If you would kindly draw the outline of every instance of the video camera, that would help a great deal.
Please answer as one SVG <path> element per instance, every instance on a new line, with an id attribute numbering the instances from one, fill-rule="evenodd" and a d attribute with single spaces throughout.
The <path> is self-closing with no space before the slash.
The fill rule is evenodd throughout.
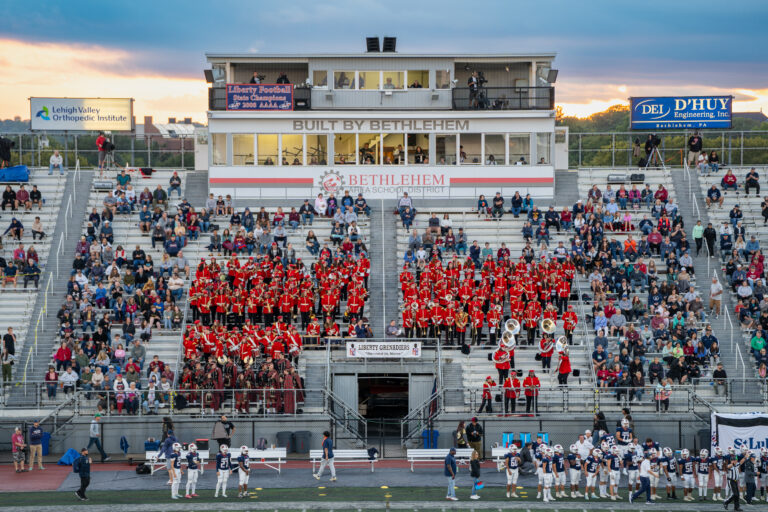
<path id="1" fill-rule="evenodd" d="M 484 73 L 483 71 L 478 71 L 478 86 L 482 86 L 486 83 L 489 81 L 485 78 Z"/>
<path id="2" fill-rule="evenodd" d="M 654 134 L 652 134 L 651 137 L 651 139 L 653 147 L 657 147 L 661 145 L 661 139 L 658 135 Z"/>
<path id="3" fill-rule="evenodd" d="M 102 146 L 105 152 L 111 152 L 115 150 L 116 146 L 108 139 L 107 139 Z"/>

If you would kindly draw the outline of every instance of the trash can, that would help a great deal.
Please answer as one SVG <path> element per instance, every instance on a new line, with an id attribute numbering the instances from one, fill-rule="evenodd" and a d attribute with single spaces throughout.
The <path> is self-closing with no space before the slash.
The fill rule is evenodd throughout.
<path id="1" fill-rule="evenodd" d="M 209 439 L 205 438 L 199 438 L 195 440 L 195 444 L 196 444 L 198 450 L 209 450 Z"/>
<path id="2" fill-rule="evenodd" d="M 43 432 L 41 440 L 42 448 L 42 455 L 44 456 L 48 456 L 51 436 L 49 432 Z"/>
<path id="3" fill-rule="evenodd" d="M 276 438 L 278 447 L 282 447 L 286 448 L 286 453 L 293 453 L 295 447 L 293 439 L 293 433 L 288 431 L 277 432 Z"/>
<path id="4" fill-rule="evenodd" d="M 303 454 L 308 454 L 310 450 L 311 442 L 311 437 L 312 433 L 309 431 L 298 431 L 294 433 L 294 448 L 296 453 Z"/>
<path id="5" fill-rule="evenodd" d="M 431 443 L 430 449 L 436 449 L 438 446 L 438 439 L 440 435 L 439 431 L 435 430 L 432 430 Z"/>
<path id="6" fill-rule="evenodd" d="M 429 449 L 431 444 L 430 441 L 431 435 L 431 431 L 429 430 L 423 430 L 422 432 L 423 444 L 423 448 L 425 449 Z"/>

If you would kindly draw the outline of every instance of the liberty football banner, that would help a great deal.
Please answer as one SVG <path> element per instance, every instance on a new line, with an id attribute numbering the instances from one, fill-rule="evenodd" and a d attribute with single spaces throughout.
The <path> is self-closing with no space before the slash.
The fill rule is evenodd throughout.
<path id="1" fill-rule="evenodd" d="M 711 413 L 711 447 L 713 451 L 716 445 L 723 449 L 731 446 L 739 450 L 743 445 L 753 451 L 768 446 L 768 413 L 757 413 L 733 414 Z"/>
<path id="2" fill-rule="evenodd" d="M 631 129 L 636 130 L 649 130 L 691 128 L 731 128 L 732 122 L 732 96 L 698 96 L 694 97 L 630 97 Z"/>
<path id="3" fill-rule="evenodd" d="M 227 100 L 226 109 L 232 111 L 293 111 L 293 85 L 289 84 L 227 84 L 226 88 L 227 96 Z"/>
<path id="4" fill-rule="evenodd" d="M 348 341 L 346 345 L 347 358 L 421 358 L 421 342 L 368 342 Z"/>

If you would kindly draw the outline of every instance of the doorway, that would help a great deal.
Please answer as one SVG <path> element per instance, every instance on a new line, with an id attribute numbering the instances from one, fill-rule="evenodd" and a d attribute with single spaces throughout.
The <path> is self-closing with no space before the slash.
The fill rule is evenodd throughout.
<path id="1" fill-rule="evenodd" d="M 358 376 L 358 401 L 360 414 L 367 419 L 376 421 L 369 421 L 369 435 L 400 436 L 400 420 L 409 413 L 409 379 L 407 374 L 392 374 L 382 375 L 364 374 Z"/>

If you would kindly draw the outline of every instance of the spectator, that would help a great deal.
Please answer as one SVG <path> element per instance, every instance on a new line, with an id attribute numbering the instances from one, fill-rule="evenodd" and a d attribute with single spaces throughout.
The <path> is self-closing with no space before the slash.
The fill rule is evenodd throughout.
<path id="1" fill-rule="evenodd" d="M 38 189 L 37 185 L 33 185 L 33 187 L 30 193 L 30 201 L 33 206 L 37 205 L 39 209 L 43 209 L 42 208 L 43 201 L 41 192 Z"/>
<path id="2" fill-rule="evenodd" d="M 65 175 L 65 169 L 63 166 L 63 157 L 59 154 L 59 150 L 54 150 L 54 151 L 49 160 L 49 175 L 52 175 L 54 170 L 58 169 L 60 175 Z"/>
<path id="3" fill-rule="evenodd" d="M 724 191 L 731 190 L 737 191 L 738 187 L 737 183 L 737 179 L 732 170 L 728 168 L 728 170 L 721 180 L 721 186 Z"/>
<path id="4" fill-rule="evenodd" d="M 180 198 L 181 196 L 181 179 L 179 176 L 177 171 L 174 171 L 169 181 L 168 197 L 170 198 L 171 193 L 175 190 Z"/>
<path id="5" fill-rule="evenodd" d="M 703 142 L 701 137 L 698 132 L 694 132 L 694 134 L 689 138 L 688 143 L 688 164 L 692 165 L 697 162 L 699 157 L 702 153 Z"/>
<path id="6" fill-rule="evenodd" d="M 466 433 L 468 441 L 469 446 L 473 449 L 479 453 L 483 453 L 483 445 L 482 441 L 484 432 L 482 426 L 478 422 L 477 417 L 472 417 L 470 424 L 466 426 Z"/>
<path id="7" fill-rule="evenodd" d="M 712 375 L 716 395 L 727 395 L 727 374 L 723 367 L 723 363 L 719 362 L 718 361 L 717 366 Z"/>
<path id="8" fill-rule="evenodd" d="M 28 471 L 24 468 L 25 461 L 25 452 L 26 444 L 24 441 L 24 436 L 20 427 L 16 426 L 11 437 L 12 455 L 15 472 L 20 473 Z M 32 461 L 30 461 L 30 468 L 32 465 Z"/>
<path id="9" fill-rule="evenodd" d="M 88 499 L 85 492 L 90 483 L 90 465 L 92 464 L 92 460 L 88 454 L 88 448 L 84 448 L 80 451 L 81 455 L 73 464 L 73 471 L 79 475 L 80 479 L 80 488 L 75 493 L 81 501 L 87 501 Z M 106 460 L 102 460 L 103 463 Z"/>
<path id="10" fill-rule="evenodd" d="M 670 398 L 672 391 L 671 386 L 667 378 L 662 378 L 657 385 L 655 391 L 655 399 L 657 403 L 657 412 L 668 411 Z"/>
<path id="11" fill-rule="evenodd" d="M 753 166 L 745 177 L 745 183 L 744 188 L 746 196 L 749 194 L 750 188 L 756 188 L 756 196 L 754 197 L 759 197 L 760 191 L 759 174 Z"/>
<path id="12" fill-rule="evenodd" d="M 86 449 L 83 449 L 87 455 L 87 450 L 91 445 L 95 444 L 100 453 L 102 463 L 110 461 L 111 459 L 103 449 L 102 440 L 102 429 L 100 423 L 101 413 L 96 413 L 90 425 L 89 434 L 89 443 Z"/>

